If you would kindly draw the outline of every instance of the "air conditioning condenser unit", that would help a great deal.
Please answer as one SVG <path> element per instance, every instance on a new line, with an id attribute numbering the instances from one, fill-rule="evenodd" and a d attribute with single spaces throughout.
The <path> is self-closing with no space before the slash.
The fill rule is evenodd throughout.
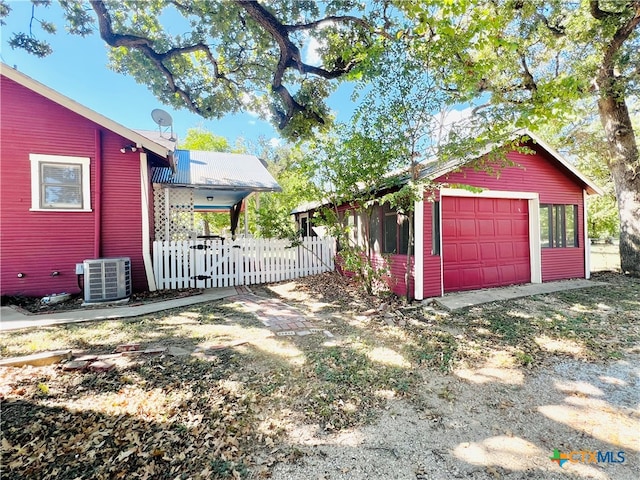
<path id="1" fill-rule="evenodd" d="M 131 270 L 131 263 L 130 258 L 126 257 L 120 258 L 108 258 L 84 260 L 83 264 L 84 282 L 84 303 L 113 302 L 128 299 L 132 293 Z"/>

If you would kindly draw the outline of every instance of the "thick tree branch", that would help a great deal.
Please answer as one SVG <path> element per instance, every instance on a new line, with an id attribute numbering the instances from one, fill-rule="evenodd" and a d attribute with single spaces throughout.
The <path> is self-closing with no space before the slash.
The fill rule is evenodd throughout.
<path id="1" fill-rule="evenodd" d="M 374 29 L 370 23 L 363 19 L 358 17 L 347 15 L 342 16 L 336 15 L 331 15 L 318 20 L 301 24 L 287 24 L 283 26 L 290 32 L 293 32 L 301 30 L 311 30 L 321 26 L 321 25 L 329 23 L 343 23 L 341 24 L 351 23 L 359 26 L 368 31 L 375 33 L 391 40 L 392 36 L 388 32 Z"/>
<path id="2" fill-rule="evenodd" d="M 191 110 L 205 117 L 208 112 L 202 111 L 192 98 L 188 91 L 178 85 L 173 74 L 165 64 L 166 61 L 179 56 L 199 51 L 204 52 L 213 68 L 215 78 L 230 81 L 219 71 L 217 62 L 207 45 L 202 43 L 181 47 L 176 47 L 162 53 L 155 50 L 152 41 L 148 38 L 127 34 L 118 34 L 113 31 L 111 17 L 102 0 L 89 0 L 97 16 L 101 38 L 112 47 L 125 47 L 135 49 L 144 54 L 155 66 L 165 78 L 172 92 L 177 93 Z"/>
<path id="3" fill-rule="evenodd" d="M 303 60 L 299 49 L 289 37 L 289 33 L 301 29 L 310 29 L 323 23 L 339 19 L 347 20 L 368 26 L 365 21 L 349 16 L 341 17 L 335 16 L 302 25 L 286 25 L 281 22 L 267 9 L 261 4 L 254 0 L 234 0 L 237 5 L 241 6 L 254 21 L 270 34 L 280 50 L 280 55 L 277 66 L 272 79 L 272 90 L 277 93 L 286 108 L 286 112 L 275 112 L 279 118 L 279 128 L 284 128 L 296 113 L 302 113 L 312 118 L 319 123 L 324 123 L 324 119 L 315 112 L 295 100 L 288 90 L 282 83 L 284 75 L 287 69 L 295 69 L 303 75 L 310 74 L 327 79 L 335 79 L 347 73 L 355 66 L 355 62 L 349 62 L 331 70 L 306 64 Z"/>
<path id="4" fill-rule="evenodd" d="M 640 23 L 640 0 L 636 0 L 629 4 L 632 9 L 633 7 L 633 15 L 623 24 L 618 28 L 604 52 L 601 70 L 602 74 L 609 74 L 613 75 L 613 70 L 616 56 L 622 46 Z M 592 0 L 592 2 L 598 3 L 596 0 Z M 614 15 L 609 13 L 606 15 Z"/>
<path id="5" fill-rule="evenodd" d="M 254 0 L 230 0 L 238 7 L 243 25 L 251 21 L 256 23 L 274 42 L 279 54 L 275 66 L 264 67 L 270 74 L 271 91 L 280 99 L 283 108 L 276 108 L 276 114 L 280 128 L 286 127 L 296 114 L 301 114 L 317 123 L 324 124 L 324 120 L 315 109 L 296 100 L 284 83 L 285 74 L 293 69 L 303 76 L 310 75 L 329 80 L 339 78 L 354 68 L 356 61 L 337 61 L 329 68 L 307 64 L 303 61 L 301 49 L 290 36 L 294 32 L 312 30 L 330 22 L 356 26 L 368 32 L 372 32 L 372 27 L 366 20 L 350 15 L 334 15 L 304 24 L 294 25 L 283 24 L 266 5 Z M 155 41 L 142 35 L 119 33 L 114 29 L 110 12 L 104 0 L 88 0 L 97 17 L 101 38 L 112 47 L 126 47 L 140 52 L 148 59 L 164 78 L 170 91 L 177 94 L 192 111 L 207 117 L 210 112 L 203 111 L 194 93 L 187 87 L 181 84 L 179 76 L 173 73 L 170 61 L 175 58 L 201 51 L 210 63 L 214 78 L 239 87 L 239 83 L 233 80 L 233 71 L 227 70 L 222 71 L 209 46 L 202 42 L 159 51 Z M 194 8 L 190 3 L 173 0 L 173 4 L 181 11 L 194 14 Z"/>

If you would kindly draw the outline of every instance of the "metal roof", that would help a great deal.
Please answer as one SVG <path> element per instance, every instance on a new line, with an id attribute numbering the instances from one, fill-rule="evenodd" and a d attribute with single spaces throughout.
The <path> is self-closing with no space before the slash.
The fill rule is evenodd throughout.
<path id="1" fill-rule="evenodd" d="M 280 186 L 258 158 L 252 155 L 190 150 L 175 150 L 176 169 L 175 173 L 169 168 L 155 168 L 152 175 L 152 182 L 177 186 L 197 187 L 220 190 L 282 191 Z"/>
<path id="2" fill-rule="evenodd" d="M 254 192 L 280 192 L 281 188 L 265 167 L 260 159 L 252 155 L 190 150 L 175 150 L 174 155 L 176 166 L 175 174 L 170 168 L 154 168 L 152 172 L 152 182 L 173 187 L 184 187 L 193 189 L 194 209 L 201 211 L 215 211 L 228 208 Z"/>

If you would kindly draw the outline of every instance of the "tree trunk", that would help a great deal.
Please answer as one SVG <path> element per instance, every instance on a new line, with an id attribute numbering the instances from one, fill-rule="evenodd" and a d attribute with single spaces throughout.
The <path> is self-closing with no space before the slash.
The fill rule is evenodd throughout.
<path id="1" fill-rule="evenodd" d="M 622 272 L 635 276 L 640 277 L 640 161 L 637 143 L 626 103 L 621 98 L 616 98 L 613 93 L 603 94 L 598 103 L 601 121 L 606 134 L 611 155 L 610 168 L 613 178 L 618 206 L 620 222 L 620 256 Z"/>

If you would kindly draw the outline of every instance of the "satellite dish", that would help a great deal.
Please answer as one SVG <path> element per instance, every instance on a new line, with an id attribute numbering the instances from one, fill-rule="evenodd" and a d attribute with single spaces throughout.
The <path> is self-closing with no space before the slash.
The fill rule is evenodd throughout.
<path id="1" fill-rule="evenodd" d="M 167 127 L 172 126 L 173 121 L 171 115 L 167 112 L 161 109 L 154 109 L 151 113 L 152 119 L 161 127 Z"/>
<path id="2" fill-rule="evenodd" d="M 168 140 L 175 141 L 172 128 L 173 122 L 171 115 L 167 112 L 161 109 L 154 109 L 151 113 L 152 118 L 159 127 L 159 132 L 161 137 L 164 138 L 163 134 L 170 130 L 170 136 Z"/>

